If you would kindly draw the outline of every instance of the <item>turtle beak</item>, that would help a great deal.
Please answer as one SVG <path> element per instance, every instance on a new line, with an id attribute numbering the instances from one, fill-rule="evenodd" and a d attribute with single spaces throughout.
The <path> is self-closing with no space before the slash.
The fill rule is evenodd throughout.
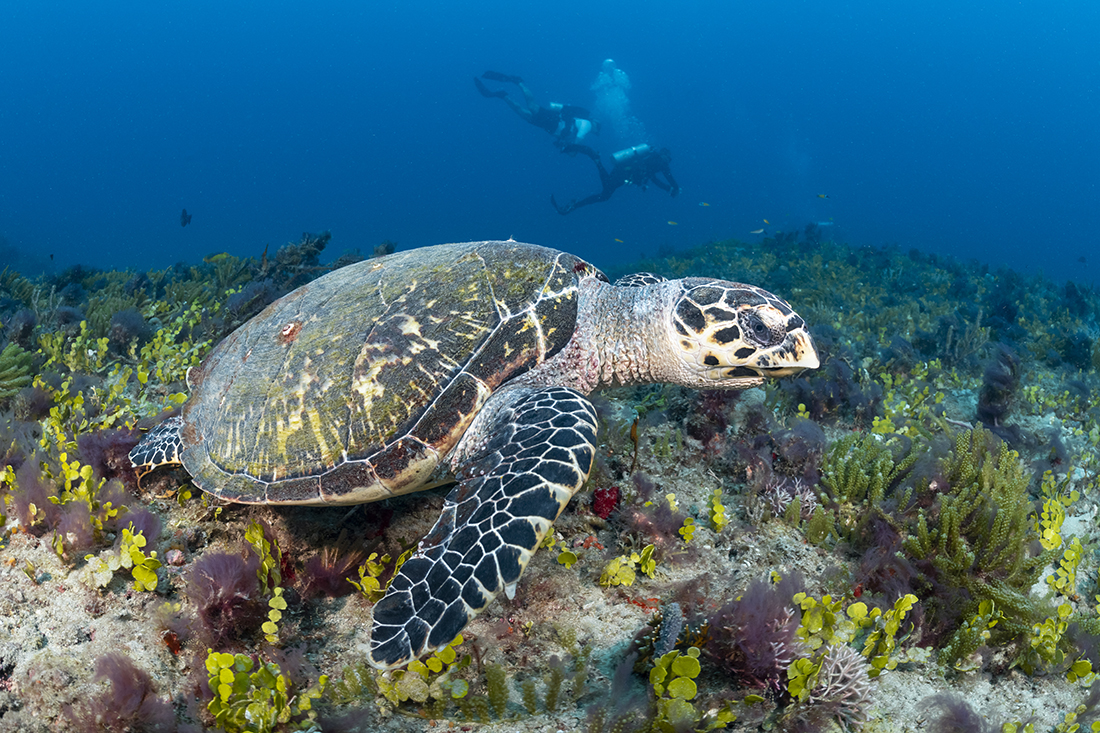
<path id="1" fill-rule="evenodd" d="M 783 342 L 768 352 L 768 365 L 761 370 L 770 377 L 779 377 L 792 375 L 808 369 L 817 369 L 820 365 L 818 354 L 808 331 L 803 327 L 798 327 L 789 331 Z"/>
<path id="2" fill-rule="evenodd" d="M 804 327 L 797 327 L 791 329 L 781 342 L 770 348 L 758 350 L 756 354 L 736 366 L 723 364 L 717 368 L 705 371 L 709 380 L 722 382 L 724 388 L 742 389 L 748 387 L 757 386 L 766 380 L 793 375 L 808 369 L 815 369 L 819 367 L 820 361 L 811 337 Z"/>

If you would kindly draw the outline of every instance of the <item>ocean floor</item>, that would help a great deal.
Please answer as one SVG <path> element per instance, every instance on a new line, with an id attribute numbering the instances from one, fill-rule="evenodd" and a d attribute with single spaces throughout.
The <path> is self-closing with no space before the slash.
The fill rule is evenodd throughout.
<path id="1" fill-rule="evenodd" d="M 706 275 L 754 283 L 785 297 L 806 320 L 823 357 L 820 370 L 744 392 L 701 392 L 665 385 L 604 391 L 596 397 L 602 440 L 595 468 L 528 567 L 512 600 L 500 597 L 464 631 L 462 642 L 402 671 L 381 676 L 363 665 L 373 602 L 401 555 L 435 524 L 447 488 L 354 507 L 271 507 L 223 504 L 191 487 L 184 472 L 164 468 L 138 481 L 124 456 L 147 429 L 183 399 L 185 369 L 269 301 L 333 267 L 318 262 L 327 236 L 289 245 L 272 261 L 230 258 L 152 273 L 77 270 L 36 280 L 0 273 L 0 562 L 0 729 L 5 731 L 104 730 L 545 731 L 728 730 L 1000 731 L 1006 723 L 1047 731 L 1086 730 L 1100 714 L 1091 684 L 1100 661 L 1097 531 L 1100 416 L 1096 403 L 1100 297 L 1088 290 L 913 252 L 853 247 L 826 241 L 813 229 L 752 245 L 730 240 L 630 266 L 671 277 Z"/>

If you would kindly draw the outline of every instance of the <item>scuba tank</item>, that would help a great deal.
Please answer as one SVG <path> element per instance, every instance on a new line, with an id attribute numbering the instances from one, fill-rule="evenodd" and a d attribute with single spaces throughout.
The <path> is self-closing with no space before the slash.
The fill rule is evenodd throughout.
<path id="1" fill-rule="evenodd" d="M 634 146 L 619 151 L 611 155 L 616 164 L 622 164 L 641 154 L 649 153 L 650 147 L 647 143 Z"/>

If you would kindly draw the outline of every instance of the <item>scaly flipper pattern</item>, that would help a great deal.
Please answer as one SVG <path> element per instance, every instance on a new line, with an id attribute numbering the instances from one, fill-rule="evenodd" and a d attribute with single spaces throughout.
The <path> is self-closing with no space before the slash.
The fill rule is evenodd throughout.
<path id="1" fill-rule="evenodd" d="M 139 478 L 150 471 L 162 465 L 180 464 L 180 453 L 182 449 L 181 433 L 183 421 L 179 415 L 164 421 L 149 432 L 129 453 L 129 457 Z"/>
<path id="2" fill-rule="evenodd" d="M 447 498 L 440 519 L 419 545 L 417 553 L 404 563 L 382 600 L 375 605 L 368 661 L 379 670 L 399 667 L 449 643 L 502 589 L 513 589 L 552 524 L 588 476 L 594 455 L 598 419 L 592 404 L 573 389 L 520 387 L 497 393 L 486 407 L 492 418 L 472 427 L 474 447 L 457 471 L 460 481 Z"/>

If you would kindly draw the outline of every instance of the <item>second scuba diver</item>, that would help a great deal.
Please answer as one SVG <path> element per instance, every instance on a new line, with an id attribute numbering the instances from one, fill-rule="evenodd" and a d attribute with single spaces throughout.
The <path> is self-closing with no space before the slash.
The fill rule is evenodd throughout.
<path id="1" fill-rule="evenodd" d="M 604 166 L 598 153 L 588 146 L 575 144 L 562 147 L 565 153 L 583 153 L 594 161 L 601 179 L 602 190 L 578 201 L 574 200 L 565 206 L 559 206 L 552 194 L 550 201 L 559 214 L 565 215 L 578 208 L 594 203 L 608 200 L 618 188 L 629 183 L 645 190 L 650 183 L 676 197 L 681 190 L 671 173 L 669 165 L 672 156 L 667 148 L 656 150 L 645 144 L 635 146 L 613 153 L 614 166 L 609 173 Z"/>

